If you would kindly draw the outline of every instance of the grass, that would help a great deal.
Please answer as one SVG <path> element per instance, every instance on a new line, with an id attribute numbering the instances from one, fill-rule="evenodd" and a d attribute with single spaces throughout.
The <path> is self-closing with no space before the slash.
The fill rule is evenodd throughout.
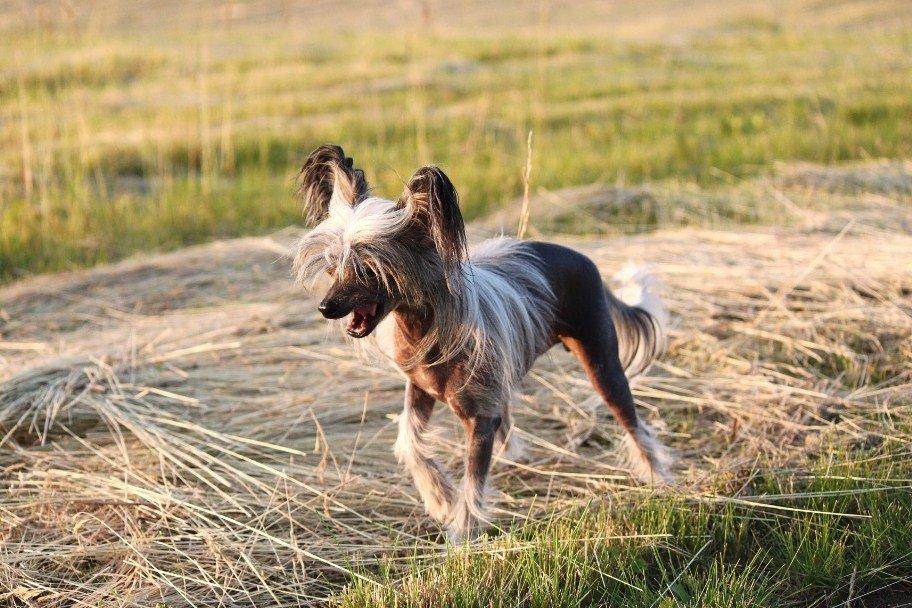
<path id="1" fill-rule="evenodd" d="M 528 131 L 534 131 L 532 190 L 540 192 L 595 182 L 624 185 L 658 181 L 712 188 L 735 179 L 767 174 L 776 161 L 832 162 L 863 159 L 909 157 L 912 138 L 912 44 L 907 7 L 883 0 L 869 5 L 863 18 L 848 7 L 796 3 L 779 13 L 744 2 L 729 8 L 695 6 L 701 25 L 682 22 L 651 37 L 625 38 L 621 26 L 646 30 L 671 7 L 663 5 L 575 28 L 567 19 L 600 9 L 596 5 L 526 16 L 519 8 L 503 7 L 494 22 L 515 22 L 517 27 L 469 27 L 456 16 L 432 13 L 421 36 L 410 27 L 407 12 L 386 29 L 363 27 L 330 34 L 305 21 L 297 28 L 284 27 L 288 14 L 175 9 L 189 23 L 139 29 L 128 25 L 139 18 L 126 3 L 110 10 L 127 12 L 123 20 L 49 12 L 42 21 L 31 14 L 4 30 L 0 67 L 0 164 L 8 168 L 0 185 L 0 278 L 115 260 L 137 251 L 174 248 L 219 237 L 262 233 L 299 222 L 300 214 L 290 195 L 293 172 L 307 150 L 324 141 L 340 142 L 363 165 L 380 192 L 393 197 L 414 168 L 430 161 L 444 166 L 459 187 L 466 215 L 474 219 L 522 193 Z M 312 21 L 320 22 L 323 10 L 313 6 Z"/>
<path id="2" fill-rule="evenodd" d="M 707 496 L 701 499 L 668 497 L 624 507 L 589 509 L 525 526 L 482 547 L 455 550 L 439 560 L 391 559 L 380 568 L 382 586 L 358 580 L 336 603 L 344 607 L 427 606 L 559 606 L 706 607 L 839 606 L 882 597 L 884 589 L 904 589 L 912 598 L 912 535 L 907 524 L 912 513 L 908 453 L 901 448 L 885 452 L 853 452 L 840 445 L 825 461 L 806 471 L 779 471 L 761 467 L 743 473 L 742 479 L 728 479 L 727 496 L 736 485 L 735 498 Z"/>

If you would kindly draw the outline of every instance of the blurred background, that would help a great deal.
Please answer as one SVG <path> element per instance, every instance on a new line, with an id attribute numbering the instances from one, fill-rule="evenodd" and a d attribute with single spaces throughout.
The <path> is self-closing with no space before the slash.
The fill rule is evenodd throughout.
<path id="1" fill-rule="evenodd" d="M 582 230 L 634 232 L 665 225 L 709 225 L 783 221 L 783 207 L 742 190 L 736 195 L 726 190 L 748 178 L 776 175 L 802 161 L 823 165 L 859 160 L 908 158 L 912 153 L 912 4 L 906 0 L 636 1 L 441 2 L 423 1 L 349 3 L 281 0 L 208 2 L 88 1 L 0 1 L 0 279 L 117 259 L 138 251 L 163 250 L 221 237 L 268 232 L 301 221 L 292 193 L 295 168 L 310 149 L 323 142 L 338 142 L 363 166 L 380 195 L 395 197 L 412 171 L 423 162 L 441 164 L 458 187 L 466 215 L 472 220 L 511 203 L 523 192 L 527 160 L 531 194 L 546 197 L 557 189 L 594 183 L 619 187 L 650 185 L 650 196 L 615 195 Z M 577 221 L 558 217 L 556 226 Z"/>

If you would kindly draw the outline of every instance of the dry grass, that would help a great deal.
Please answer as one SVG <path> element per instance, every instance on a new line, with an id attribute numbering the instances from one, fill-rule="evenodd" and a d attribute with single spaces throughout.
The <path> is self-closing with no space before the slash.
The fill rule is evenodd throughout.
<path id="1" fill-rule="evenodd" d="M 441 554 L 441 535 L 424 517 L 418 497 L 390 454 L 403 382 L 383 364 L 365 364 L 317 319 L 312 301 L 293 291 L 284 254 L 294 231 L 270 237 L 229 241 L 86 272 L 27 280 L 0 290 L 0 602 L 42 606 L 151 605 L 310 605 L 404 546 L 421 557 Z M 714 492 L 720 479 L 735 479 L 761 462 L 797 466 L 823 439 L 834 434 L 867 445 L 911 440 L 893 421 L 912 409 L 912 297 L 911 236 L 895 220 L 910 221 L 909 209 L 878 197 L 857 196 L 855 209 L 845 214 L 814 212 L 794 227 L 737 232 L 682 230 L 609 240 L 564 239 L 594 257 L 607 276 L 630 257 L 653 262 L 668 284 L 668 301 L 676 319 L 668 355 L 635 390 L 641 409 L 679 454 L 680 493 L 701 501 L 731 500 Z M 540 362 L 512 406 L 532 457 L 528 464 L 498 462 L 494 470 L 496 512 L 501 524 L 563 512 L 591 501 L 629 501 L 652 491 L 631 483 L 616 452 L 617 427 L 591 398 L 591 389 L 566 352 L 556 350 Z M 455 432 L 442 434 L 441 449 L 451 467 L 458 466 L 460 435 L 442 409 L 437 422 Z M 530 230 L 539 210 L 533 203 Z"/>

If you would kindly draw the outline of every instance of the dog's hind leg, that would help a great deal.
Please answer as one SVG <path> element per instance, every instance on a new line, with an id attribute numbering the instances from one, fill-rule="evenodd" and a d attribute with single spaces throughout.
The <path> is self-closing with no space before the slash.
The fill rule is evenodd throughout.
<path id="1" fill-rule="evenodd" d="M 525 444 L 517 433 L 512 420 L 506 400 L 502 408 L 501 419 L 501 423 L 496 434 L 494 453 L 498 456 L 513 462 L 521 462 L 525 460 L 526 454 Z"/>
<path id="2" fill-rule="evenodd" d="M 406 387 L 404 408 L 399 418 L 399 434 L 393 450 L 399 461 L 405 465 L 411 474 L 428 513 L 433 518 L 442 522 L 447 520 L 456 497 L 454 485 L 449 475 L 434 458 L 428 440 L 428 424 L 435 402 L 434 398 L 408 380 Z"/>
<path id="3" fill-rule="evenodd" d="M 592 330 L 585 339 L 567 336 L 561 338 L 565 345 L 580 361 L 590 381 L 626 432 L 625 441 L 628 451 L 628 460 L 632 474 L 641 481 L 655 483 L 672 483 L 670 468 L 672 460 L 667 450 L 656 438 L 646 423 L 638 418 L 629 385 L 618 356 L 618 348 L 615 336 L 608 330 Z"/>
<path id="4" fill-rule="evenodd" d="M 485 507 L 487 478 L 491 463 L 495 437 L 501 425 L 501 416 L 474 415 L 466 416 L 463 410 L 455 408 L 460 416 L 467 431 L 467 441 L 465 463 L 465 471 L 461 493 L 454 507 L 451 520 L 448 527 L 448 534 L 451 540 L 458 541 L 474 538 L 490 520 Z"/>

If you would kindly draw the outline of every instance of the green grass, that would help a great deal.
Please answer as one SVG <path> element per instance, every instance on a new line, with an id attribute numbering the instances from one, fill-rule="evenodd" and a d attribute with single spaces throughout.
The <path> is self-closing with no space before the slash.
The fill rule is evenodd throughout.
<path id="1" fill-rule="evenodd" d="M 741 499 L 687 499 L 671 496 L 613 510 L 604 507 L 558 515 L 549 522 L 529 525 L 476 549 L 456 549 L 429 563 L 407 558 L 389 559 L 379 571 L 379 584 L 359 581 L 336 601 L 344 607 L 431 606 L 559 606 L 700 607 L 835 606 L 854 598 L 890 591 L 912 593 L 912 500 L 908 452 L 898 447 L 891 453 L 854 453 L 849 460 L 841 448 L 804 475 L 791 471 L 753 472 L 750 476 L 729 482 L 741 488 Z"/>
<path id="2" fill-rule="evenodd" d="M 477 217 L 521 192 L 528 131 L 534 131 L 533 189 L 550 189 L 595 182 L 634 184 L 664 179 L 713 189 L 722 180 L 765 173 L 776 160 L 828 163 L 873 157 L 902 158 L 912 154 L 912 39 L 907 28 L 857 22 L 850 27 L 756 15 L 752 3 L 743 3 L 739 15 L 706 30 L 683 30 L 681 35 L 638 41 L 584 28 L 431 28 L 419 35 L 407 28 L 300 33 L 238 19 L 228 28 L 214 19 L 188 30 L 127 31 L 121 25 L 101 28 L 27 27 L 8 29 L 0 48 L 0 158 L 0 278 L 114 260 L 136 251 L 172 248 L 217 237 L 261 233 L 300 221 L 291 193 L 295 167 L 309 149 L 324 141 L 338 142 L 358 160 L 382 194 L 394 196 L 415 167 L 431 161 L 444 167 L 458 186 L 467 216 Z"/>

